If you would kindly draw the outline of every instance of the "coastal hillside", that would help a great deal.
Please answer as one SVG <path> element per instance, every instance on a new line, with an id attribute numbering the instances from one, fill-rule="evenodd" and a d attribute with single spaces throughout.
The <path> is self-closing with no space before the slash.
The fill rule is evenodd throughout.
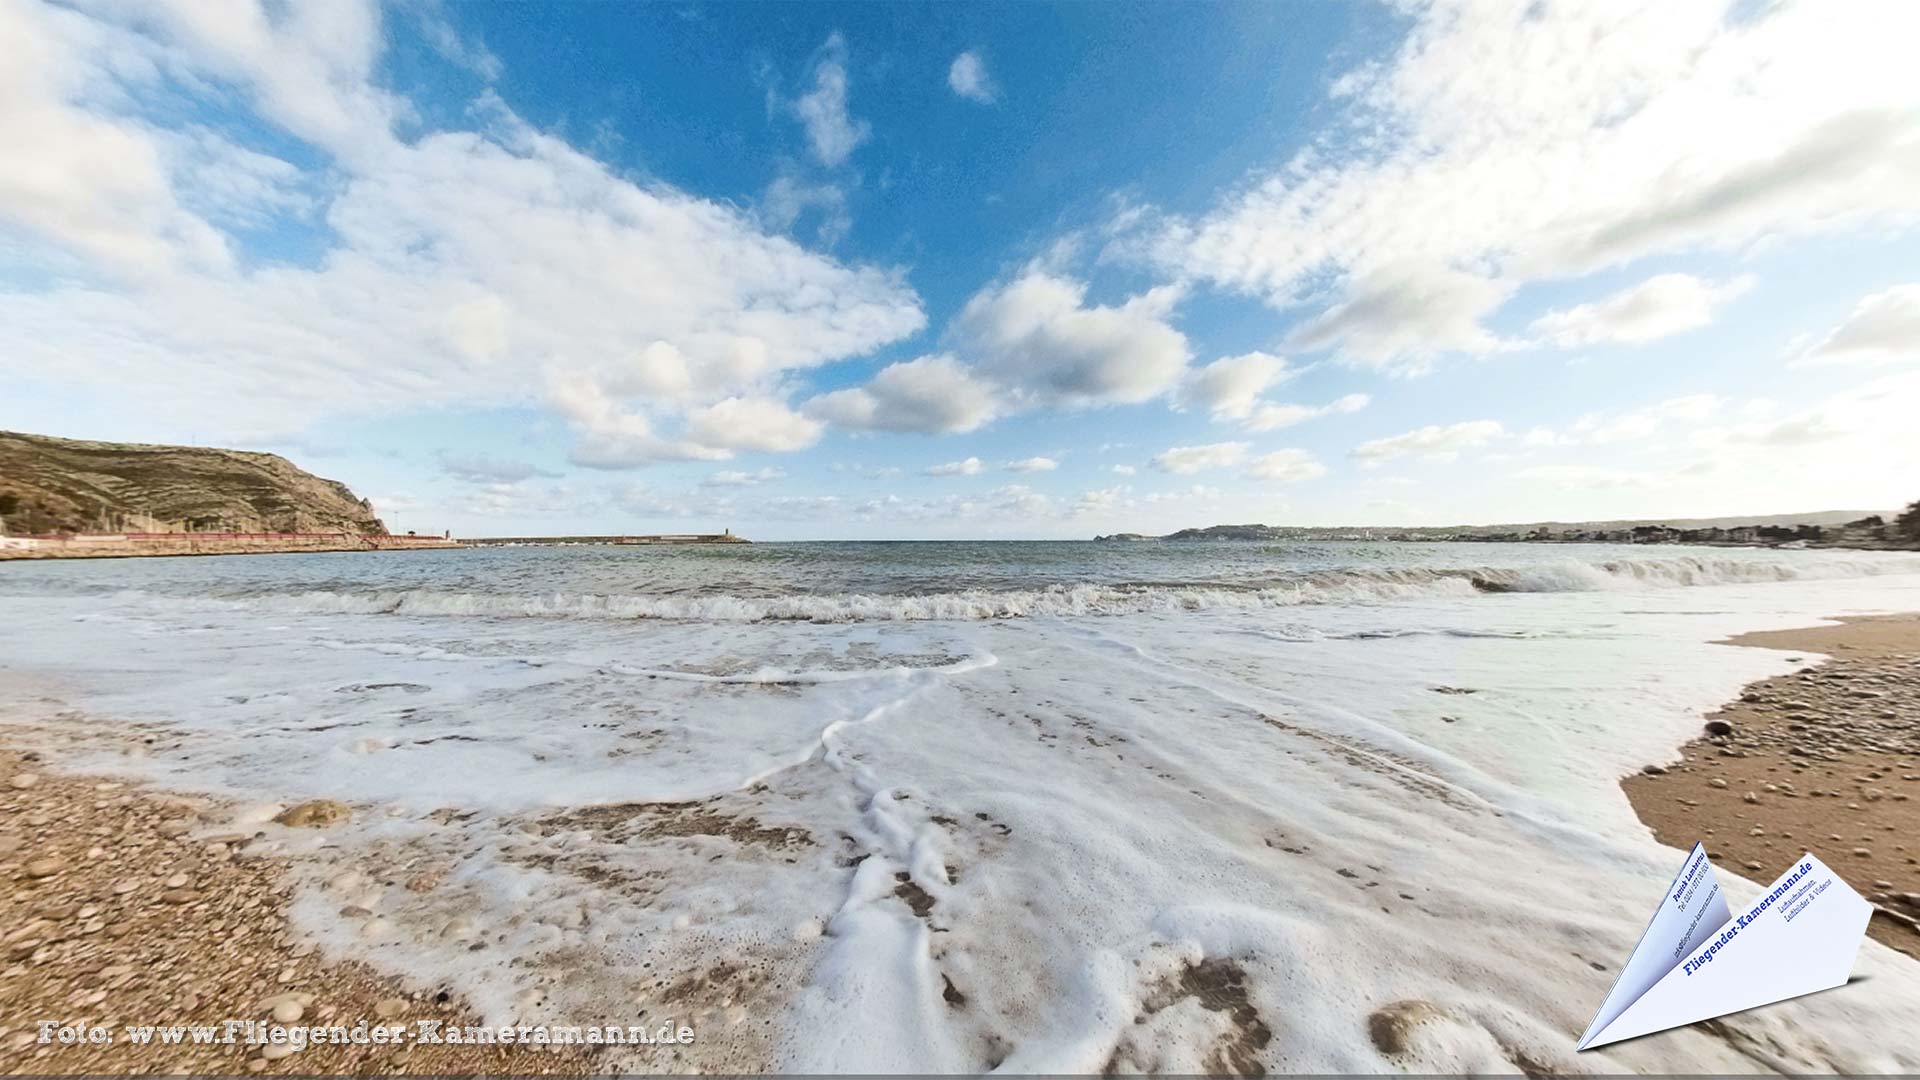
<path id="1" fill-rule="evenodd" d="M 341 483 L 312 475 L 275 454 L 210 448 L 87 441 L 0 431 L 0 522 L 8 534 L 84 532 L 342 532 L 381 535 L 388 531 L 369 505 Z"/>
<path id="2" fill-rule="evenodd" d="M 1182 529 L 1164 536 L 1124 533 L 1096 536 L 1095 541 L 1280 541 L 1340 539 L 1408 540 L 1708 542 L 1783 542 L 1796 540 L 1864 547 L 1912 547 L 1920 530 L 1920 514 L 1910 507 L 1907 511 L 1827 511 L 1736 517 L 1665 519 L 1657 518 L 1570 522 L 1555 521 L 1483 525 L 1420 526 L 1273 526 L 1261 524 L 1223 525 Z"/>

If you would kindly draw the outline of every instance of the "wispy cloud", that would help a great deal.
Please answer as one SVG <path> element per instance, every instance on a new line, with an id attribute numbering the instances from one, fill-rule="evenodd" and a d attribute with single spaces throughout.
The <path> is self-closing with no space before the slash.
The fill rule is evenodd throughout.
<path id="1" fill-rule="evenodd" d="M 970 457 L 960 460 L 932 466 L 924 470 L 925 475 L 939 477 L 964 476 L 976 475 L 984 471 L 984 463 L 977 457 Z"/>
<path id="2" fill-rule="evenodd" d="M 1408 456 L 1447 461 L 1464 449 L 1482 446 L 1504 435 L 1504 428 L 1498 421 L 1476 420 L 1447 425 L 1429 425 L 1395 436 L 1368 441 L 1353 450 L 1351 456 L 1364 463 L 1373 464 Z"/>
<path id="3" fill-rule="evenodd" d="M 965 51 L 955 57 L 948 70 L 948 85 L 955 94 L 981 104 L 992 104 L 998 96 L 998 89 L 988 73 L 984 61 L 976 51 Z"/>
<path id="4" fill-rule="evenodd" d="M 837 32 L 828 37 L 814 66 L 812 87 L 792 104 L 793 113 L 803 124 L 814 156 L 823 166 L 834 167 L 844 164 L 857 147 L 868 140 L 872 131 L 868 123 L 851 115 L 849 101 L 848 49 L 844 36 Z"/>

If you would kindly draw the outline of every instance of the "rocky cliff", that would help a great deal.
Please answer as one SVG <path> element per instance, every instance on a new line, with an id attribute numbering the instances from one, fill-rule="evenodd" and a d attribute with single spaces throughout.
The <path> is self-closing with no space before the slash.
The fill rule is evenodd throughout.
<path id="1" fill-rule="evenodd" d="M 334 532 L 385 534 L 387 530 L 368 504 L 341 483 L 314 476 L 275 454 L 208 448 L 85 441 L 0 431 L 0 522 L 10 534 L 133 531 Z"/>

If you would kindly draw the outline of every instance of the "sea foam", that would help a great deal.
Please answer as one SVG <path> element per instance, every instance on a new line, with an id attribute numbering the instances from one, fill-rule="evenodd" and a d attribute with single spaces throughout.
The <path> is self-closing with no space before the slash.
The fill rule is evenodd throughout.
<path id="1" fill-rule="evenodd" d="M 1788 668 L 1783 654 L 1708 643 L 1742 630 L 1805 624 L 1830 614 L 1920 607 L 1920 568 L 1910 556 L 1609 551 L 1563 562 L 1532 552 L 1460 566 L 1414 566 L 1426 549 L 1339 568 L 1246 567 L 1234 582 L 1056 583 L 1038 588 L 747 596 L 735 569 L 726 593 L 645 596 L 577 586 L 567 552 L 515 554 L 526 580 L 561 582 L 543 597 L 491 592 L 421 563 L 311 562 L 272 567 L 114 567 L 109 590 L 8 583 L 0 709 L 88 767 L 265 807 L 322 795 L 352 804 L 353 821 L 321 833 L 263 827 L 294 863 L 301 928 L 328 950 L 468 996 L 495 1022 L 588 1022 L 612 1009 L 691 1019 L 701 1038 L 678 1067 L 799 1071 L 1421 1071 L 1920 1071 L 1920 1038 L 1903 1023 L 1920 999 L 1915 965 L 1870 941 L 1861 954 L 1862 986 L 1723 1019 L 1724 1037 L 1683 1030 L 1575 1056 L 1571 1047 L 1681 854 L 1653 844 L 1619 793 L 1617 777 L 1665 757 L 1744 682 Z M 1369 1037 L 1374 1015 L 1395 1009 L 1420 1019 L 1405 1048 L 1388 1055 Z M 414 577 L 404 588 L 354 589 L 354 574 Z M 433 889 L 404 886 L 421 867 L 442 875 Z M 1720 868 L 1736 901 L 1753 890 Z"/>

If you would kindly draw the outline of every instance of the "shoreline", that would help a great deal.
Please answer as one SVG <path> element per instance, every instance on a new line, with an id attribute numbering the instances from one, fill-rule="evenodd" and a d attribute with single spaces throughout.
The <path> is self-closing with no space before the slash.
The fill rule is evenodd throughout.
<path id="1" fill-rule="evenodd" d="M 422 1021 L 462 1027 L 486 1022 L 449 987 L 411 985 L 352 960 L 330 958 L 300 939 L 288 917 L 296 885 L 289 857 L 258 852 L 259 831 L 233 827 L 227 804 L 97 776 L 45 771 L 46 758 L 0 735 L 0 1020 L 0 1063 L 8 1073 L 284 1073 L 585 1074 L 606 1066 L 587 1046 L 313 1045 L 302 1051 L 245 1041 L 199 1045 L 134 1044 L 128 1030 L 137 1025 L 212 1025 L 224 1032 L 228 1020 L 307 1026 L 406 1025 L 417 1032 Z M 40 1042 L 40 1021 L 110 1031 L 106 1044 Z"/>
<path id="2" fill-rule="evenodd" d="M 1836 619 L 1836 625 L 1740 634 L 1720 644 L 1791 651 L 1803 662 L 1795 671 L 1749 683 L 1737 698 L 1705 716 L 1702 733 L 1674 751 L 1674 756 L 1621 780 L 1621 787 L 1640 819 L 1660 843 L 1683 852 L 1700 840 L 1718 865 L 1762 884 L 1780 873 L 1804 850 L 1820 856 L 1876 907 L 1867 931 L 1873 938 L 1910 957 L 1920 958 L 1920 643 L 1920 613 Z"/>

